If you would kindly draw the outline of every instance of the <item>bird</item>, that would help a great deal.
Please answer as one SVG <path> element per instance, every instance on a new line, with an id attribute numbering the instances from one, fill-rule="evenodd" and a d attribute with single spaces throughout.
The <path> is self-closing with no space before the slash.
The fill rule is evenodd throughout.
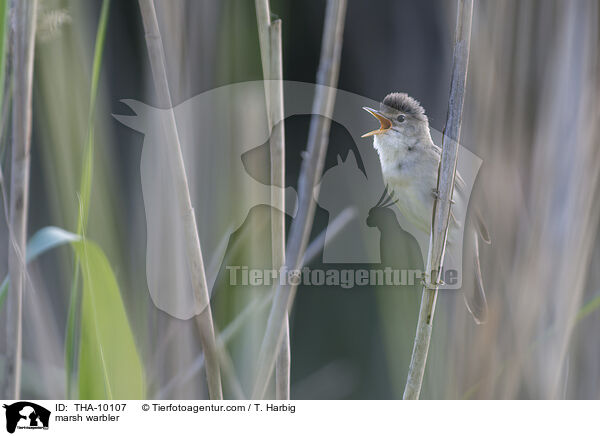
<path id="1" fill-rule="evenodd" d="M 418 229 L 429 235 L 431 231 L 434 201 L 438 195 L 437 188 L 438 169 L 441 157 L 441 148 L 434 143 L 431 136 L 428 117 L 419 101 L 403 92 L 394 92 L 387 95 L 381 103 L 379 109 L 362 107 L 378 120 L 381 126 L 377 129 L 366 133 L 361 137 L 373 137 L 373 145 L 379 157 L 384 182 L 396 195 L 396 205 L 402 215 Z M 489 233 L 479 212 L 470 210 L 467 215 L 463 253 L 463 264 L 471 271 L 475 282 L 472 293 L 464 294 L 466 306 L 477 324 L 484 323 L 487 318 L 488 310 L 479 258 L 479 241 L 490 243 Z M 451 209 L 465 207 L 468 201 L 465 182 L 457 170 Z M 460 238 L 462 224 L 451 211 L 447 242 L 450 246 L 461 243 Z"/>

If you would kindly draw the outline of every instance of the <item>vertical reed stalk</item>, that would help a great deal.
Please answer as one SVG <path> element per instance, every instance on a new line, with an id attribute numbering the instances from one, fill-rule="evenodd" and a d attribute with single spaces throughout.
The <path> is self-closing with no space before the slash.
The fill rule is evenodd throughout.
<path id="1" fill-rule="evenodd" d="M 168 83 L 165 54 L 153 0 L 139 0 L 139 5 L 141 12 L 152 73 L 155 87 L 161 106 L 169 109 L 169 120 L 163 123 L 167 140 L 165 146 L 171 147 L 171 163 L 177 191 L 180 217 L 183 222 L 186 238 L 186 250 L 190 269 L 192 286 L 196 303 L 203 310 L 195 317 L 205 357 L 206 373 L 210 399 L 222 399 L 222 390 L 218 349 L 216 344 L 213 320 L 200 242 L 196 222 L 195 213 L 192 206 L 188 182 Z"/>
<path id="2" fill-rule="evenodd" d="M 285 188 L 285 142 L 283 85 L 281 20 L 275 20 L 270 27 L 270 64 L 271 70 L 270 79 L 270 105 L 271 121 L 280 120 L 272 127 L 270 141 L 271 171 L 271 185 Z M 276 190 L 272 189 L 271 196 L 272 206 L 272 256 L 274 269 L 280 269 L 285 263 L 285 214 L 278 212 L 285 210 L 285 198 L 283 189 Z M 277 355 L 275 373 L 276 399 L 281 400 L 289 400 L 290 392 L 290 359 L 289 314 L 286 314 L 284 322 L 284 332 L 281 346 Z"/>
<path id="3" fill-rule="evenodd" d="M 267 116 L 269 131 L 271 131 L 272 125 L 271 118 L 271 114 L 269 109 L 270 105 L 270 87 L 267 81 L 271 78 L 271 63 L 270 58 L 271 54 L 270 45 L 271 41 L 270 26 L 271 28 L 270 7 L 269 0 L 255 0 L 255 4 L 260 50 L 264 84 L 265 90 L 265 98 L 267 110 Z"/>
<path id="4" fill-rule="evenodd" d="M 418 399 L 420 394 L 432 332 L 432 325 L 445 248 L 455 177 L 463 107 L 469 56 L 473 0 L 459 0 L 458 4 L 451 84 L 447 118 L 444 130 L 441 159 L 438 174 L 437 190 L 440 196 L 434 201 L 432 227 L 429 246 L 425 281 L 410 366 L 403 398 L 407 400 Z"/>
<path id="5" fill-rule="evenodd" d="M 20 395 L 21 378 L 23 290 L 26 274 L 25 268 L 27 217 L 28 209 L 32 106 L 31 108 L 36 23 L 37 0 L 26 1 L 18 0 L 13 2 L 14 44 L 12 52 L 13 60 L 13 124 L 9 224 L 9 240 L 8 255 L 10 286 L 7 298 L 7 350 L 3 397 L 18 399 Z"/>
<path id="6" fill-rule="evenodd" d="M 291 228 L 286 254 L 287 270 L 298 270 L 301 266 L 312 226 L 316 204 L 314 199 L 323 168 L 328 143 L 331 121 L 335 100 L 341 53 L 346 5 L 346 0 L 328 0 L 327 5 L 321 52 L 317 77 L 317 85 L 315 97 L 313 103 L 313 114 L 325 114 L 325 116 L 313 115 L 311 120 L 307 148 L 307 157 L 303 161 L 298 184 L 298 212 Z M 298 286 L 286 285 L 277 287 L 271 308 L 265 334 L 259 355 L 258 373 L 251 398 L 260 399 L 264 397 L 268 382 L 273 371 L 284 333 L 287 316 Z"/>
<path id="7" fill-rule="evenodd" d="M 263 74 L 263 78 L 265 82 L 265 98 L 270 139 L 271 182 L 273 186 L 285 187 L 285 153 L 282 62 L 281 19 L 271 23 L 269 0 L 255 0 Z M 285 263 L 285 215 L 280 215 L 277 209 L 285 211 L 285 197 L 282 190 L 279 196 L 274 188 L 271 193 L 272 211 L 271 218 L 272 256 L 272 264 L 274 269 L 280 269 Z M 289 399 L 290 385 L 290 360 L 289 315 L 286 315 L 284 331 L 281 347 L 276 360 L 275 375 L 276 399 L 284 400 Z M 274 127 L 275 120 L 281 120 Z"/>

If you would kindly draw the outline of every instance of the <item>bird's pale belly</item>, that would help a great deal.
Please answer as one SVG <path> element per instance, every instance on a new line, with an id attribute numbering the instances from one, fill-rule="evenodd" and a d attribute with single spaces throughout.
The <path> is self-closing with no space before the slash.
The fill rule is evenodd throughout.
<path id="1" fill-rule="evenodd" d="M 430 183 L 418 185 L 414 181 L 418 179 L 402 172 L 402 171 L 395 170 L 390 172 L 385 172 L 384 177 L 385 181 L 394 192 L 395 196 L 398 200 L 397 205 L 400 211 L 405 218 L 419 229 L 426 233 L 430 233 L 434 196 L 433 198 L 434 178 Z"/>
<path id="2" fill-rule="evenodd" d="M 404 168 L 404 172 L 396 168 L 391 171 L 384 171 L 383 175 L 385 182 L 394 191 L 395 196 L 398 200 L 397 205 L 402 215 L 412 224 L 424 233 L 429 234 L 431 229 L 431 223 L 433 210 L 434 192 L 437 182 L 436 178 L 437 174 L 434 171 L 430 177 L 414 176 L 412 168 Z M 449 243 L 453 243 L 459 235 L 457 233 L 461 225 L 454 217 L 450 223 Z M 460 196 L 455 189 L 453 198 L 455 202 L 452 209 L 462 208 L 462 201 Z M 416 180 L 427 181 L 427 183 L 417 184 Z M 460 211 L 458 214 L 454 213 L 453 216 L 461 216 Z"/>

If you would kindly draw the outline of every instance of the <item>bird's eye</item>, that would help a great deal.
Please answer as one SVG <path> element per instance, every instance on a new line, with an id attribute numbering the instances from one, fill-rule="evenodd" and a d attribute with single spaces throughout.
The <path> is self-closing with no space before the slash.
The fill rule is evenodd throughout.
<path id="1" fill-rule="evenodd" d="M 406 115 L 401 114 L 399 116 L 398 114 L 397 121 L 400 122 L 404 122 L 406 117 L 404 116 Z"/>

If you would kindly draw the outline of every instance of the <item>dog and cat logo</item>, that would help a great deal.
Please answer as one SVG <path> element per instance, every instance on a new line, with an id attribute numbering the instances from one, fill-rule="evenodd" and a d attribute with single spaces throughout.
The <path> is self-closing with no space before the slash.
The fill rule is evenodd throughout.
<path id="1" fill-rule="evenodd" d="M 16 429 L 22 429 L 37 430 L 41 429 L 46 430 L 48 429 L 51 412 L 45 408 L 35 403 L 25 401 L 21 401 L 8 405 L 4 404 L 6 416 L 6 429 L 10 434 L 14 433 Z"/>
<path id="2" fill-rule="evenodd" d="M 298 194 L 293 185 L 275 186 L 259 170 L 269 158 L 269 131 L 264 104 L 265 81 L 252 81 L 232 84 L 209 90 L 180 103 L 172 109 L 157 108 L 136 100 L 122 100 L 129 113 L 112 115 L 117 121 L 144 136 L 140 162 L 140 175 L 146 222 L 146 269 L 148 289 L 155 306 L 174 317 L 187 320 L 205 310 L 196 303 L 187 266 L 187 234 L 183 226 L 172 224 L 177 215 L 170 212 L 179 208 L 175 172 L 164 129 L 175 117 L 179 142 L 188 179 L 193 209 L 203 213 L 198 230 L 203 253 L 208 253 L 206 274 L 208 290 L 213 289 L 233 234 L 247 224 L 252 209 L 261 205 L 279 208 L 271 199 L 285 197 L 285 210 L 279 210 L 291 218 L 296 218 Z M 419 260 L 425 265 L 429 244 L 429 234 L 413 226 L 396 208 L 388 207 L 382 195 L 385 189 L 379 157 L 370 140 L 361 139 L 361 135 L 372 128 L 372 121 L 360 107 L 376 107 L 380 104 L 366 97 L 336 89 L 336 103 L 332 114 L 314 111 L 312 95 L 331 92 L 325 86 L 284 80 L 283 85 L 286 102 L 283 119 L 271 118 L 272 125 L 301 116 L 327 116 L 343 129 L 349 140 L 340 141 L 336 161 L 326 166 L 313 195 L 315 203 L 329 215 L 329 224 L 350 211 L 352 218 L 339 230 L 327 225 L 321 262 L 333 265 L 388 265 L 382 253 L 397 259 L 398 246 L 421 255 L 412 268 L 420 269 Z M 458 169 L 466 183 L 468 196 L 483 161 L 464 147 L 459 147 Z M 449 270 L 462 271 L 462 243 L 447 248 L 444 266 Z M 465 222 L 466 208 L 454 208 L 453 213 L 458 222 Z M 445 289 L 460 289 L 462 279 L 460 273 L 454 284 L 446 283 Z M 432 129 L 433 140 L 440 145 L 443 134 Z M 233 193 L 233 201 L 221 198 L 220 190 Z M 260 227 L 246 230 L 260 235 Z"/>

